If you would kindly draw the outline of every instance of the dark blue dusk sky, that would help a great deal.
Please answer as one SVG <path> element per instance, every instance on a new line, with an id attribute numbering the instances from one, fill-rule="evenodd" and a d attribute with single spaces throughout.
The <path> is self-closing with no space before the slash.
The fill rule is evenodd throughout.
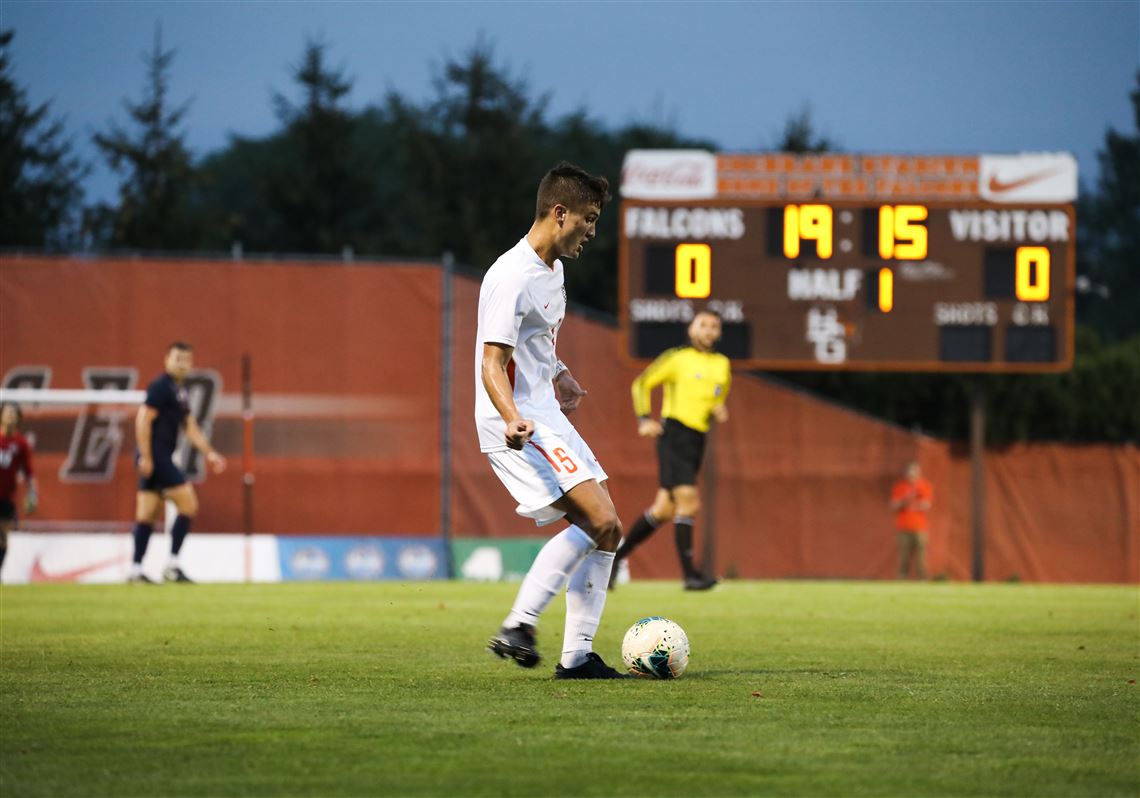
<path id="1" fill-rule="evenodd" d="M 17 32 L 12 49 L 16 78 L 35 101 L 51 100 L 84 157 L 95 159 L 89 135 L 113 118 L 123 120 L 122 99 L 139 99 L 144 77 L 141 54 L 151 46 L 155 23 L 161 20 L 165 46 L 177 50 L 170 81 L 173 101 L 194 100 L 186 122 L 187 141 L 197 156 L 225 145 L 229 134 L 263 135 L 276 129 L 270 98 L 273 91 L 293 92 L 289 68 L 298 62 L 307 37 L 326 41 L 332 61 L 356 80 L 349 102 L 356 109 L 379 101 L 390 88 L 415 101 L 431 97 L 431 77 L 447 57 L 464 55 L 481 35 L 493 45 L 499 63 L 527 80 L 534 94 L 549 92 L 552 117 L 581 108 L 609 127 L 636 121 L 669 122 L 682 133 L 712 139 L 723 150 L 751 151 L 772 148 L 788 116 L 809 106 L 818 130 L 849 152 L 945 154 L 1066 150 L 1077 156 L 1085 184 L 1097 175 L 1095 155 L 1109 126 L 1134 131 L 1129 97 L 1140 62 L 1140 2 L 799 2 L 531 2 L 527 3 L 233 2 L 69 2 L 2 0 L 0 24 Z M 88 181 L 90 197 L 109 198 L 115 178 L 99 167 Z"/>

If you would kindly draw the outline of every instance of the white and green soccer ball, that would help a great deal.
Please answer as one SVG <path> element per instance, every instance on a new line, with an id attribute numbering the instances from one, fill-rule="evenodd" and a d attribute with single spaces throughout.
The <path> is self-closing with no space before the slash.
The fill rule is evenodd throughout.
<path id="1" fill-rule="evenodd" d="M 680 677 L 688 665 L 690 653 L 690 645 L 684 630 L 676 623 L 664 617 L 654 616 L 640 619 L 627 631 L 622 644 L 622 658 L 630 673 L 636 676 L 650 678 L 671 679 Z"/>

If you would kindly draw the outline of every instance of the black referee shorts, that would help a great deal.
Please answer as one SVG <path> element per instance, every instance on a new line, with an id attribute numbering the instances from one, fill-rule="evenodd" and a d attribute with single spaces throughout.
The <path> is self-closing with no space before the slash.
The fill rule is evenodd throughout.
<path id="1" fill-rule="evenodd" d="M 664 432 L 657 440 L 657 448 L 659 467 L 659 483 L 662 488 L 670 489 L 679 485 L 695 485 L 705 449 L 706 434 L 692 429 L 672 418 L 666 418 L 664 422 Z"/>

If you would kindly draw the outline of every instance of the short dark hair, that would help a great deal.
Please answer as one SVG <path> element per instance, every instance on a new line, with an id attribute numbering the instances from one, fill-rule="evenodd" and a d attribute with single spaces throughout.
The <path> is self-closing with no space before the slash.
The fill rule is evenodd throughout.
<path id="1" fill-rule="evenodd" d="M 721 313 L 714 309 L 706 307 L 697 311 L 694 314 L 694 318 L 698 315 L 709 315 L 714 317 L 723 324 L 724 319 Z"/>
<path id="2" fill-rule="evenodd" d="M 193 351 L 193 348 L 191 344 L 182 340 L 177 340 L 170 343 L 166 352 L 173 350 L 188 351 Z"/>
<path id="3" fill-rule="evenodd" d="M 611 198 L 608 180 L 604 177 L 592 175 L 580 167 L 566 161 L 561 161 L 547 172 L 540 182 L 537 194 L 536 209 L 536 220 L 545 217 L 555 205 L 560 204 L 579 211 L 592 203 L 602 208 Z"/>

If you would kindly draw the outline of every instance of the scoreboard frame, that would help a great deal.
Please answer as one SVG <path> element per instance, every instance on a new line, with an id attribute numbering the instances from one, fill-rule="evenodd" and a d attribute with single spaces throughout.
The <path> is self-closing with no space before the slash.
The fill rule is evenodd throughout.
<path id="1" fill-rule="evenodd" d="M 929 211 L 1063 211 L 1070 222 L 1066 242 L 1053 242 L 1053 246 L 1064 251 L 1064 265 L 1053 263 L 1049 270 L 1056 278 L 1052 284 L 1064 292 L 1062 318 L 1051 315 L 1049 323 L 1056 332 L 1055 359 L 1033 361 L 924 359 L 918 360 L 861 358 L 856 354 L 849 360 L 829 363 L 807 358 L 779 359 L 756 357 L 733 359 L 733 367 L 777 371 L 870 371 L 984 373 L 1058 373 L 1070 370 L 1074 354 L 1075 310 L 1076 216 L 1073 202 L 1028 202 L 1001 204 L 973 199 L 870 198 L 858 199 L 822 197 L 741 198 L 723 197 L 676 199 L 623 198 L 619 206 L 618 265 L 620 356 L 628 364 L 641 367 L 655 356 L 639 356 L 634 350 L 634 323 L 630 312 L 631 300 L 639 298 L 631 290 L 631 247 L 706 242 L 712 249 L 712 275 L 717 274 L 716 239 L 701 236 L 681 237 L 630 238 L 627 229 L 627 211 L 632 208 L 779 209 L 795 206 L 829 206 L 835 215 L 843 211 L 866 212 L 888 206 L 922 206 Z M 853 253 L 834 252 L 832 258 L 783 259 L 789 269 L 797 265 L 868 270 L 873 262 L 882 268 L 892 264 L 938 261 L 938 253 L 931 252 L 922 260 L 887 259 L 866 255 L 857 247 Z M 795 299 L 783 294 L 789 313 L 774 321 L 781 324 L 794 317 L 802 321 L 805 309 L 812 304 L 841 305 L 853 300 L 836 301 Z M 980 258 L 984 258 L 986 249 L 1008 249 L 1033 242 L 977 241 L 964 242 L 968 246 L 978 246 Z M 761 263 L 770 244 L 752 231 L 745 231 L 743 239 L 756 241 L 758 268 L 770 265 Z M 692 311 L 697 312 L 718 298 L 714 290 L 707 298 L 690 299 Z M 1002 301 L 988 298 L 980 285 L 976 303 Z M 854 302 L 866 303 L 866 294 L 861 292 Z M 767 319 L 748 319 L 754 324 L 765 324 Z M 899 336 L 907 336 L 908 326 L 899 329 Z M 1057 304 L 1055 289 L 1051 290 L 1052 302 Z M 1006 330 L 1015 325 L 1007 319 Z M 938 327 L 932 317 L 928 324 Z M 905 316 L 896 317 L 905 325 Z"/>

